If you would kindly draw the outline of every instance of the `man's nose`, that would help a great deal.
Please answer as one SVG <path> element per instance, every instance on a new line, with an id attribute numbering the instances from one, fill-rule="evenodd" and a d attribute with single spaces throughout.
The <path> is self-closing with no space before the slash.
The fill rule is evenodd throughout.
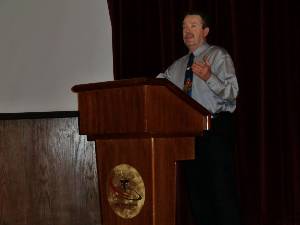
<path id="1" fill-rule="evenodd" d="M 185 27 L 184 29 L 184 33 L 186 33 L 190 32 L 190 28 L 189 27 Z"/>

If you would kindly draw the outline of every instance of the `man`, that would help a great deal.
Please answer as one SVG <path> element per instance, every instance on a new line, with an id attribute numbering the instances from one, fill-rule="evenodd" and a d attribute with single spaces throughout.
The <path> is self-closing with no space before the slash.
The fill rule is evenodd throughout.
<path id="1" fill-rule="evenodd" d="M 200 225 L 236 225 L 240 224 L 237 194 L 235 186 L 233 154 L 234 152 L 234 128 L 232 114 L 235 110 L 236 106 L 236 98 L 238 94 L 238 85 L 232 60 L 227 51 L 222 48 L 215 46 L 211 46 L 206 42 L 206 38 L 209 32 L 208 22 L 204 14 L 192 12 L 186 15 L 182 23 L 183 33 L 183 39 L 184 43 L 188 49 L 190 53 L 175 61 L 164 73 L 159 74 L 158 77 L 168 79 L 188 94 L 195 100 L 212 113 L 212 129 L 202 136 L 196 138 L 196 160 L 186 163 L 186 173 L 188 189 L 191 202 L 192 213 L 196 223 Z"/>

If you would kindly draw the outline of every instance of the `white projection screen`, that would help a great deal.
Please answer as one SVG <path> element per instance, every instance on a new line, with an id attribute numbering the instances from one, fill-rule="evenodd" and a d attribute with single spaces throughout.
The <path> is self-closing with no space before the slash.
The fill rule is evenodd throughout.
<path id="1" fill-rule="evenodd" d="M 113 80 L 112 40 L 110 19 L 106 0 L 0 0 L 0 113 L 42 112 L 59 111 L 77 111 L 77 95 L 71 92 L 71 88 L 76 84 L 98 82 Z"/>

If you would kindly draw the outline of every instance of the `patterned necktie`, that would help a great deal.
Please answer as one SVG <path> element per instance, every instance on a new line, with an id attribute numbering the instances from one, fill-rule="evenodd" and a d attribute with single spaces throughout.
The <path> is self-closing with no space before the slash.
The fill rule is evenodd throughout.
<path id="1" fill-rule="evenodd" d="M 194 59 L 194 55 L 192 52 L 189 56 L 189 58 L 185 74 L 185 77 L 183 90 L 187 95 L 191 96 L 192 92 L 192 88 L 193 74 L 191 66 L 192 66 Z"/>

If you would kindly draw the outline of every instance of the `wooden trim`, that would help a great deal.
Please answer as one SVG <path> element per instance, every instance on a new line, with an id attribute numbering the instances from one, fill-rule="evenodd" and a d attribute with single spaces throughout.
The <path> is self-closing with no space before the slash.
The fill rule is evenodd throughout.
<path id="1" fill-rule="evenodd" d="M 54 118 L 62 118 L 75 117 L 79 117 L 79 112 L 77 111 L 55 111 L 51 112 L 33 112 L 15 113 L 0 113 L 0 120 L 10 120 L 29 119 L 35 119 Z"/>

